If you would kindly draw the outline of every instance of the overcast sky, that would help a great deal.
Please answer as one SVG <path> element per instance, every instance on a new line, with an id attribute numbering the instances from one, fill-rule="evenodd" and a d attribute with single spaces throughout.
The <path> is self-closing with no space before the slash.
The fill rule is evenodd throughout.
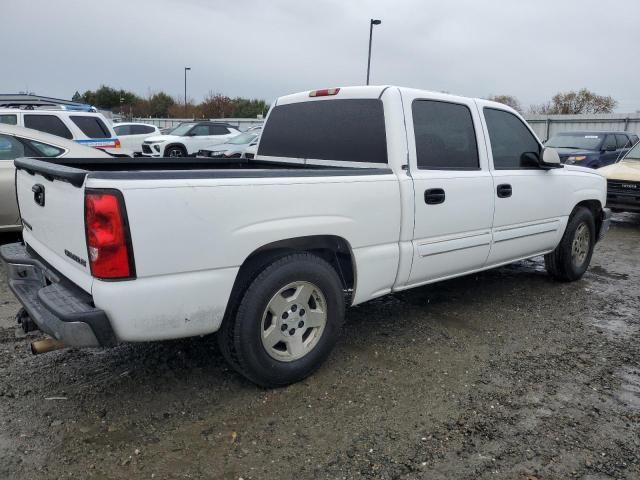
<path id="1" fill-rule="evenodd" d="M 585 87 L 618 100 L 617 112 L 640 111 L 640 63 L 637 59 L 640 42 L 640 1 L 544 0 L 262 0 L 107 0 L 0 0 L 2 60 L 0 93 L 13 93 L 27 89 L 42 95 L 70 98 L 76 90 L 96 89 L 102 84 L 131 90 L 140 95 L 162 90 L 180 98 L 183 94 L 184 65 L 192 68 L 188 75 L 188 95 L 198 101 L 210 91 L 271 101 L 277 96 L 308 89 L 365 83 L 369 18 L 380 18 L 383 24 L 374 28 L 371 83 L 401 85 L 479 97 L 495 94 L 513 94 L 525 105 L 543 102 L 557 92 Z"/>

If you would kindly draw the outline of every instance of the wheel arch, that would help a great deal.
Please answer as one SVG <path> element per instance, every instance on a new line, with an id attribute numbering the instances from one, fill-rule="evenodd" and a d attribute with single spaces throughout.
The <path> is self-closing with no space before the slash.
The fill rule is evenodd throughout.
<path id="1" fill-rule="evenodd" d="M 185 145 L 181 143 L 177 142 L 173 142 L 175 143 L 171 143 L 165 146 L 163 152 L 163 156 L 167 156 L 166 155 L 167 150 L 173 147 L 178 147 L 182 148 L 185 153 L 185 155 L 188 155 L 188 151 Z"/>
<path id="2" fill-rule="evenodd" d="M 308 236 L 289 238 L 268 243 L 254 250 L 245 260 L 240 267 L 233 286 L 225 314 L 225 319 L 234 312 L 243 292 L 262 269 L 277 259 L 292 253 L 301 252 L 308 252 L 319 256 L 329 263 L 336 271 L 342 283 L 342 287 L 345 292 L 347 306 L 351 303 L 356 286 L 357 279 L 355 258 L 350 243 L 342 237 L 333 235 L 314 235 Z"/>
<path id="3" fill-rule="evenodd" d="M 595 199 L 587 199 L 579 202 L 575 205 L 571 213 L 570 218 L 580 206 L 587 209 L 592 213 L 594 219 L 596 230 L 596 239 L 599 238 L 602 225 L 603 221 L 603 205 L 599 200 Z"/>

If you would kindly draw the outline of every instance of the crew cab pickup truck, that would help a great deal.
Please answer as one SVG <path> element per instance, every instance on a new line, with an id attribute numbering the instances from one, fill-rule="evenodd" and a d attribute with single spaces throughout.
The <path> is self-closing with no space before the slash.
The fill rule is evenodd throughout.
<path id="1" fill-rule="evenodd" d="M 255 158 L 213 162 L 208 159 L 17 159 L 17 193 L 24 229 L 24 243 L 2 246 L 0 254 L 8 265 L 9 285 L 26 310 L 19 318 L 30 330 L 36 328 L 54 337 L 42 350 L 60 346 L 91 347 L 203 335 L 215 332 L 224 357 L 240 373 L 260 386 L 275 387 L 301 380 L 320 366 L 336 343 L 347 307 L 391 293 L 545 254 L 548 273 L 560 281 L 578 280 L 589 266 L 595 243 L 607 232 L 611 214 L 606 208 L 606 182 L 595 170 L 561 164 L 556 151 L 544 147 L 517 112 L 501 104 L 407 88 L 367 86 L 316 90 L 279 98 L 268 115 Z"/>

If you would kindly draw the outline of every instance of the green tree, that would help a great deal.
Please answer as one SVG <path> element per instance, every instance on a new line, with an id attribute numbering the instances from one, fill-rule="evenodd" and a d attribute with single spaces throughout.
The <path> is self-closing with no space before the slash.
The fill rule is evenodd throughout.
<path id="1" fill-rule="evenodd" d="M 71 100 L 74 102 L 83 102 L 83 99 L 81 94 L 77 91 L 76 91 L 72 97 Z"/>
<path id="2" fill-rule="evenodd" d="M 77 91 L 74 95 L 74 100 L 83 102 L 104 109 L 112 109 L 119 108 L 124 105 L 129 106 L 134 105 L 139 98 L 135 93 L 121 89 L 119 90 L 103 85 L 95 91 L 87 90 L 81 97 Z"/>
<path id="3" fill-rule="evenodd" d="M 169 108 L 176 103 L 174 99 L 169 95 L 164 92 L 157 92 L 150 96 L 148 100 L 149 104 L 149 115 L 153 117 L 167 117 L 169 114 Z"/>
<path id="4" fill-rule="evenodd" d="M 267 112 L 269 107 L 264 100 L 254 99 L 247 99 L 238 97 L 233 99 L 234 107 L 231 116 L 235 118 L 254 118 Z"/>

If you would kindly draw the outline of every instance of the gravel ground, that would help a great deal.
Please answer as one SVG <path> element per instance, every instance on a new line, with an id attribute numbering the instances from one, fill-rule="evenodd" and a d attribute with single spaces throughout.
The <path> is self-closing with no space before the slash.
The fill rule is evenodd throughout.
<path id="1" fill-rule="evenodd" d="M 277 390 L 258 390 L 226 367 L 211 337 L 147 344 L 130 344 L 107 350 L 64 350 L 33 357 L 27 343 L 38 334 L 21 335 L 12 319 L 19 305 L 0 279 L 0 478 L 37 478 L 378 479 L 473 479 L 640 478 L 640 317 L 640 216 L 617 215 L 608 238 L 598 246 L 585 279 L 568 285 L 554 282 L 546 275 L 540 258 L 481 274 L 382 298 L 349 310 L 344 335 L 332 357 L 318 373 L 300 384 Z"/>

